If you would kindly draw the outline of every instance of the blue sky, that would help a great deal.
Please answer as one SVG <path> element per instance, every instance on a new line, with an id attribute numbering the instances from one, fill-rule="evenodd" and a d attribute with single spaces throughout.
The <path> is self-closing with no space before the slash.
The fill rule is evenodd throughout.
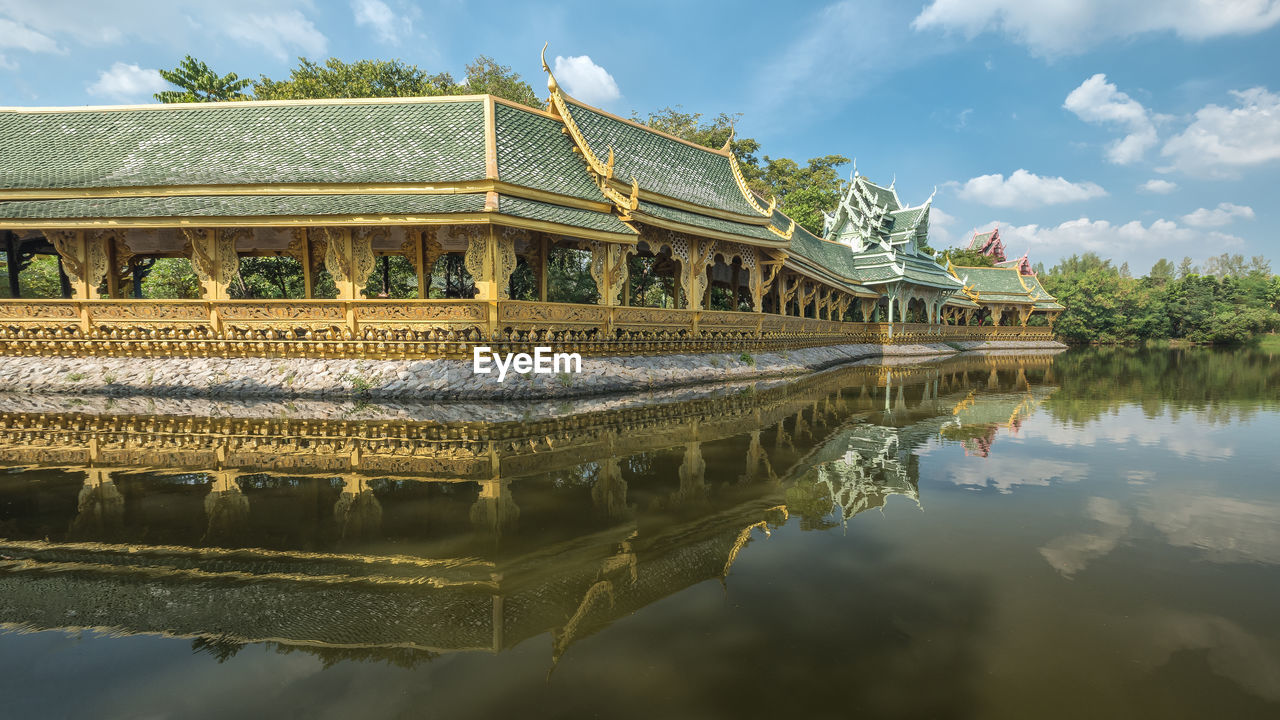
<path id="1" fill-rule="evenodd" d="M 623 115 L 680 104 L 687 112 L 743 112 L 739 133 L 762 141 L 764 154 L 802 159 L 834 152 L 857 158 L 859 172 L 886 183 L 895 177 L 903 200 L 919 204 L 937 187 L 932 230 L 937 247 L 962 242 L 974 231 L 999 223 L 1011 251 L 1051 264 L 1061 256 L 1092 250 L 1144 272 L 1157 257 L 1202 259 L 1223 252 L 1268 255 L 1280 270 L 1280 214 L 1274 201 L 1280 167 L 1280 0 L 1051 0 L 946 0 L 813 3 L 551 3 L 261 0 L 88 2 L 0 0 L 0 105 L 67 105 L 145 102 L 157 88 L 156 68 L 172 67 L 189 52 L 221 72 L 282 77 L 297 57 L 394 58 L 461 77 L 465 63 L 483 53 L 517 69 L 541 93 L 545 87 L 537 52 L 548 41 L 562 85 L 581 98 Z"/>

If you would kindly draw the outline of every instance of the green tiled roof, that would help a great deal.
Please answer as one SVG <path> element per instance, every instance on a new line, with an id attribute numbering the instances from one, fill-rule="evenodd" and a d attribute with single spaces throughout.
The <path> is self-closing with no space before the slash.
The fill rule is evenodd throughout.
<path id="1" fill-rule="evenodd" d="M 485 198 L 484 194 L 452 194 L 434 195 L 380 194 L 326 195 L 254 195 L 102 198 L 21 201 L 0 202 L 0 219 L 42 219 L 55 220 L 101 218 L 160 218 L 209 217 L 424 215 L 484 212 Z M 499 214 L 581 228 L 631 235 L 637 234 L 614 215 L 505 196 L 499 198 Z"/>
<path id="2" fill-rule="evenodd" d="M 655 217 L 696 227 L 732 234 L 759 241 L 765 241 L 771 244 L 783 244 L 783 239 L 768 230 L 767 226 L 745 224 L 708 216 L 652 203 L 641 200 L 638 211 Z"/>
<path id="3" fill-rule="evenodd" d="M 734 178 L 728 158 L 712 151 L 700 149 L 571 102 L 567 105 L 574 121 L 582 133 L 594 155 L 604 162 L 612 146 L 615 154 L 614 177 L 628 183 L 634 177 L 642 189 L 701 206 L 752 217 L 761 216 L 747 201 Z"/>
<path id="4" fill-rule="evenodd" d="M 858 179 L 862 181 L 863 186 L 870 192 L 877 206 L 887 206 L 890 212 L 897 210 L 900 206 L 896 198 L 893 190 L 883 187 L 877 185 L 868 180 L 865 176 L 858 176 Z"/>
<path id="5" fill-rule="evenodd" d="M 852 253 L 848 247 L 823 240 L 797 225 L 792 235 L 790 252 L 807 260 L 812 264 L 828 270 L 838 276 L 851 280 L 861 280 L 855 273 Z"/>
<path id="6" fill-rule="evenodd" d="M 969 245 L 969 249 L 979 249 L 990 238 L 994 231 L 994 230 L 983 233 L 979 233 L 974 235 Z"/>
<path id="7" fill-rule="evenodd" d="M 100 198 L 66 199 L 0 202 L 0 219 L 65 219 L 110 218 L 305 216 L 330 215 L 409 215 L 482 212 L 484 207 L 484 194 L 411 195 L 405 194 L 376 194 L 342 195 L 325 194 L 321 195 L 246 195 Z"/>
<path id="8" fill-rule="evenodd" d="M 960 294 L 956 294 L 947 299 L 946 304 L 968 308 L 977 308 L 981 306 Z"/>
<path id="9" fill-rule="evenodd" d="M 923 217 L 927 208 L 924 206 L 913 208 L 905 209 L 889 212 L 894 221 L 892 231 L 895 233 L 903 232 L 915 227 Z"/>
<path id="10" fill-rule="evenodd" d="M 1022 280 L 1030 290 L 1030 295 L 1033 299 L 1047 301 L 1054 305 L 1058 305 L 1052 301 L 1056 299 L 1043 288 L 1037 277 L 1033 275 L 1022 276 Z"/>
<path id="11" fill-rule="evenodd" d="M 779 209 L 775 208 L 769 221 L 775 228 L 784 233 L 791 227 L 792 220 Z M 803 230 L 797 223 L 795 226 L 797 232 Z"/>
<path id="12" fill-rule="evenodd" d="M 636 232 L 612 214 L 573 208 L 508 196 L 501 196 L 499 202 L 499 212 L 504 215 L 548 222 L 575 227 L 636 236 Z"/>
<path id="13" fill-rule="evenodd" d="M 573 141 L 563 132 L 563 126 L 560 121 L 526 110 L 495 102 L 495 122 L 499 179 L 522 186 L 604 203 L 608 202 L 587 172 L 582 157 L 573 152 Z"/>
<path id="14" fill-rule="evenodd" d="M 955 271 L 957 275 L 968 278 L 968 284 L 973 286 L 981 295 L 993 294 L 1027 296 L 1027 291 L 1023 288 L 1016 270 L 999 268 L 975 267 L 956 267 Z"/>
<path id="15" fill-rule="evenodd" d="M 476 180 L 485 177 L 483 102 L 477 101 L 415 103 L 285 104 L 250 103 L 212 106 L 196 104 L 142 109 L 41 112 L 0 112 L 0 188 L 63 188 L 209 184 L 439 182 Z"/>
<path id="16" fill-rule="evenodd" d="M 959 289 L 960 283 L 942 268 L 930 259 L 901 254 L 892 257 L 888 252 L 870 250 L 862 253 L 851 254 L 856 270 L 856 278 L 866 284 L 879 284 L 901 280 L 937 287 Z M 901 275 L 897 270 L 896 265 L 901 265 L 903 269 Z"/>

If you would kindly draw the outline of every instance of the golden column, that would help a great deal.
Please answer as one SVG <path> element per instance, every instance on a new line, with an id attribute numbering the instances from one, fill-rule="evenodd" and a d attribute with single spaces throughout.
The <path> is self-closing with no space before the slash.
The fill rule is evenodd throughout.
<path id="1" fill-rule="evenodd" d="M 596 285 L 599 296 L 596 304 L 608 306 L 616 306 L 621 304 L 620 296 L 628 278 L 627 257 L 635 252 L 635 247 L 593 240 L 589 245 L 591 254 L 590 273 Z"/>
<path id="2" fill-rule="evenodd" d="M 470 274 L 477 291 L 475 299 L 494 301 L 507 298 L 510 277 L 515 268 L 516 258 L 513 239 L 492 225 L 467 227 L 466 232 L 468 243 L 464 258 L 465 267 Z"/>
<path id="3" fill-rule="evenodd" d="M 87 300 L 96 296 L 98 287 L 108 272 L 109 258 L 105 247 L 100 243 L 91 242 L 85 231 L 59 230 L 44 232 L 45 236 L 54 247 L 62 261 L 62 265 L 71 285 L 73 299 Z"/>

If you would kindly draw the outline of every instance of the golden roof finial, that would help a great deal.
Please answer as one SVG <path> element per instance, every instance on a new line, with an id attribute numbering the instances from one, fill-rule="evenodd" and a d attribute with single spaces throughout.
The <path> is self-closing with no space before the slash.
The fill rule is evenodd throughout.
<path id="1" fill-rule="evenodd" d="M 558 91 L 558 85 L 545 58 L 545 52 L 550 42 L 545 42 L 541 52 L 541 63 L 543 71 L 547 73 L 548 77 L 547 85 L 550 92 L 554 93 Z"/>
<path id="2" fill-rule="evenodd" d="M 606 178 L 613 178 L 613 171 L 615 160 L 614 149 L 610 144 L 606 165 Z"/>
<path id="3" fill-rule="evenodd" d="M 632 178 L 632 188 L 629 200 L 629 205 L 631 210 L 635 210 L 638 209 L 638 203 L 639 189 L 638 182 L 634 176 Z"/>
<path id="4" fill-rule="evenodd" d="M 735 128 L 731 125 L 730 132 L 725 143 L 721 149 L 721 151 L 727 153 L 731 151 L 731 145 L 735 135 Z"/>

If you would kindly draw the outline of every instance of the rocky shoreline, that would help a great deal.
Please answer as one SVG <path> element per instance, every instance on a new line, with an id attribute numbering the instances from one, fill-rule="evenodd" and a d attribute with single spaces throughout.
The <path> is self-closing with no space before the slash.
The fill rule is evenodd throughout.
<path id="1" fill-rule="evenodd" d="M 0 388 L 9 393 L 73 394 L 78 396 L 217 398 L 304 398 L 418 401 L 543 400 L 651 391 L 713 383 L 739 382 L 801 374 L 858 361 L 940 357 L 963 351 L 1058 350 L 1066 347 L 1056 342 L 989 341 L 983 342 L 894 345 L 852 344 L 748 355 L 725 353 L 631 357 L 583 357 L 581 373 L 510 375 L 501 383 L 494 374 L 475 375 L 470 361 L 449 359 L 415 360 L 315 360 L 309 359 L 0 357 Z"/>

